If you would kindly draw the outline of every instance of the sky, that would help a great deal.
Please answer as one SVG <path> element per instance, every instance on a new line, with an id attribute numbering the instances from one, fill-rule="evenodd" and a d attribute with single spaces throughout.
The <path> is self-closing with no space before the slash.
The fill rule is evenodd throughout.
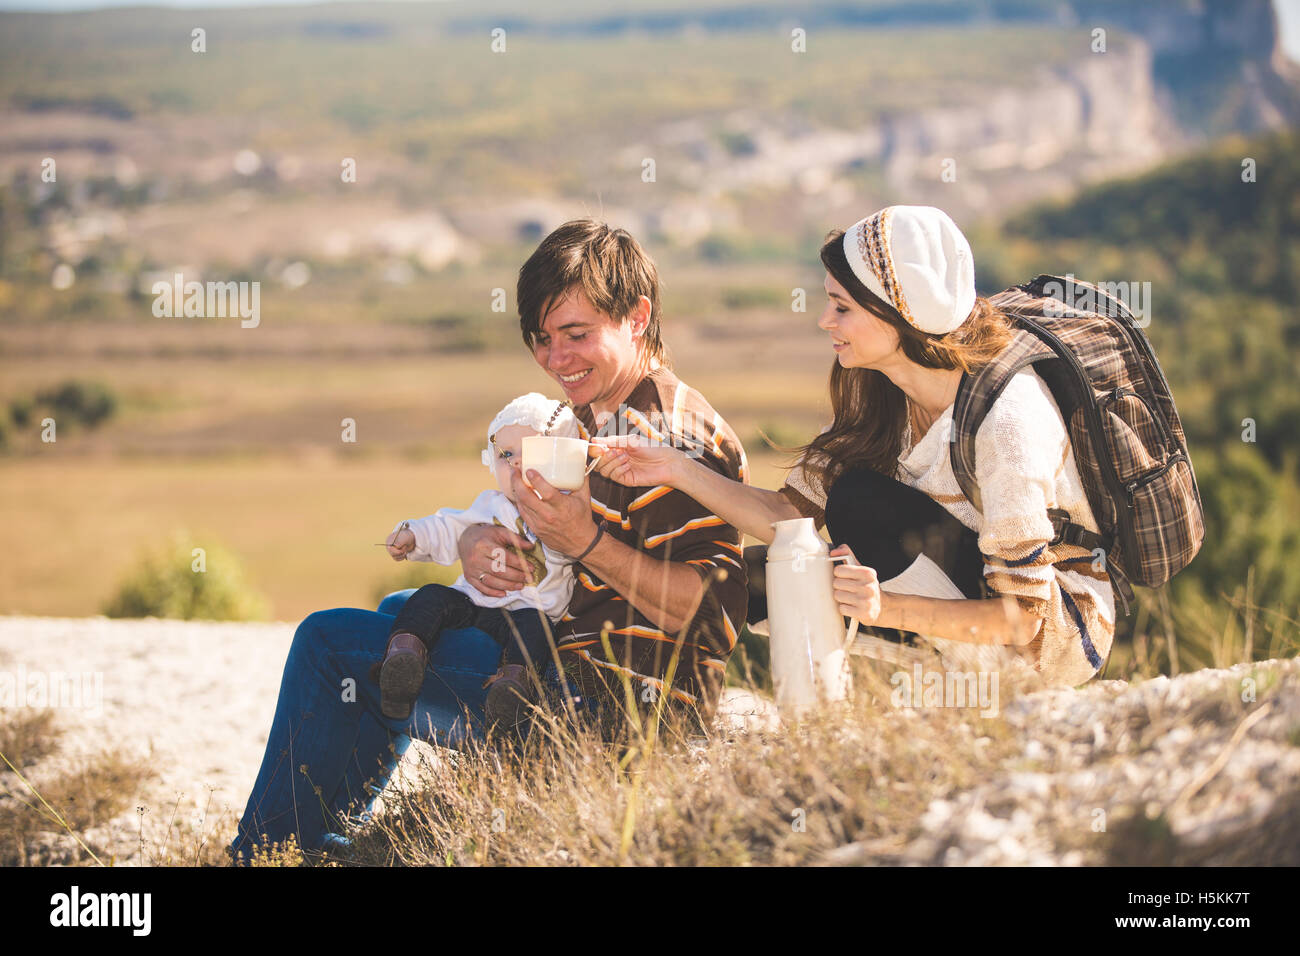
<path id="1" fill-rule="evenodd" d="M 320 0 L 0 0 L 0 10 L 11 10 L 56 12 L 123 7 L 149 7 L 200 8 L 304 5 L 323 2 Z M 395 0 L 395 2 L 417 2 L 417 0 Z M 430 0 L 419 0 L 419 2 L 430 2 Z"/>
<path id="2" fill-rule="evenodd" d="M 1293 60 L 1300 61 L 1300 0 L 1274 0 L 1280 22 L 1282 44 L 1284 49 Z"/>
<path id="3" fill-rule="evenodd" d="M 316 3 L 320 0 L 276 0 L 269 4 L 264 0 L 152 0 L 46 0 L 0 0 L 0 10 L 25 10 L 60 11 L 127 6 L 197 7 L 201 8 L 276 5 Z M 1280 23 L 1283 47 L 1292 59 L 1300 61 L 1300 0 L 1274 0 Z"/>

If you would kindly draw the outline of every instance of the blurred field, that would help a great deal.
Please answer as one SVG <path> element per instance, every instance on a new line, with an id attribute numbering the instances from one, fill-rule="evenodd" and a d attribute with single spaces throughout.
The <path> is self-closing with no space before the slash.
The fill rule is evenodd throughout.
<path id="1" fill-rule="evenodd" d="M 0 403 L 62 378 L 103 382 L 119 394 L 122 404 L 114 418 L 95 431 L 60 433 L 56 446 L 38 449 L 46 456 L 111 450 L 117 453 L 227 453 L 235 451 L 277 451 L 287 447 L 336 447 L 343 416 L 358 421 L 357 454 L 391 445 L 443 455 L 475 451 L 494 412 L 519 392 L 534 390 L 559 396 L 559 387 L 535 365 L 523 346 L 466 355 L 417 347 L 401 352 L 405 338 L 382 329 L 359 336 L 351 358 L 345 347 L 338 354 L 243 354 L 228 358 L 204 356 L 192 338 L 186 344 L 199 354 L 55 355 L 0 359 Z M 748 443 L 754 426 L 789 422 L 812 428 L 826 407 L 825 380 L 832 358 L 825 334 L 815 328 L 812 316 L 786 320 L 806 327 L 780 336 L 752 324 L 753 333 L 711 337 L 685 327 L 665 332 L 679 376 L 702 391 Z M 755 367 L 770 370 L 771 381 L 753 375 Z"/>
<path id="2" fill-rule="evenodd" d="M 310 377 L 325 371 L 308 363 L 266 371 L 290 386 L 234 389 L 235 401 L 208 404 L 191 395 L 195 408 L 169 411 L 155 430 L 145 412 L 123 416 L 118 437 L 96 435 L 92 442 L 164 443 L 174 434 L 173 453 L 200 439 L 209 449 L 226 445 L 244 451 L 218 456 L 109 455 L 62 449 L 0 464 L 0 550 L 7 556 L 0 580 L 1 613 L 73 616 L 99 613 L 118 580 L 141 551 L 182 530 L 192 535 L 194 548 L 220 542 L 243 558 L 251 581 L 270 599 L 274 619 L 293 620 L 324 606 L 368 606 L 381 583 L 403 573 L 373 542 L 380 541 L 396 522 L 447 506 L 466 507 L 491 479 L 477 459 L 478 435 L 496 408 L 519 391 L 547 386 L 537 370 L 529 380 L 503 373 L 500 366 L 517 371 L 508 357 L 454 363 L 456 375 L 413 382 L 401 401 L 384 392 L 376 428 L 364 412 L 357 412 L 359 441 L 355 447 L 338 442 L 340 412 L 360 406 L 366 374 L 383 374 L 376 364 L 331 378 L 328 393 L 314 405 Z M 781 468 L 750 441 L 754 482 L 779 487 Z M 212 387 L 193 362 L 170 373 Z M 266 452 L 267 447 L 292 435 L 300 442 L 293 453 Z M 435 406 L 447 408 L 454 425 L 438 430 Z M 477 378 L 482 385 L 453 397 L 451 388 Z M 430 580 L 447 575 L 434 565 L 421 565 Z M 376 433 L 407 448 L 396 453 Z M 400 371 L 413 373 L 418 363 L 407 361 Z"/>

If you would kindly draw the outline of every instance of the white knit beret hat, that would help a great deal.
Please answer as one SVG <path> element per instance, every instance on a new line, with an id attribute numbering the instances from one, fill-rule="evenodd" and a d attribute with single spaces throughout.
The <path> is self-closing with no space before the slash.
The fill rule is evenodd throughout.
<path id="1" fill-rule="evenodd" d="M 973 259 L 968 242 L 951 218 L 936 207 L 898 205 L 887 207 L 855 223 L 844 235 L 843 248 L 853 273 L 873 294 L 893 305 L 906 321 L 922 332 L 941 335 L 953 331 L 968 318 L 976 299 Z"/>
<path id="2" fill-rule="evenodd" d="M 495 468 L 491 447 L 491 440 L 501 428 L 515 424 L 527 426 L 537 432 L 559 437 L 580 437 L 579 423 L 571 408 L 561 402 L 548 398 L 540 393 L 532 392 L 515 398 L 500 411 L 492 421 L 487 431 L 488 445 L 481 453 L 482 463 L 490 469 Z"/>

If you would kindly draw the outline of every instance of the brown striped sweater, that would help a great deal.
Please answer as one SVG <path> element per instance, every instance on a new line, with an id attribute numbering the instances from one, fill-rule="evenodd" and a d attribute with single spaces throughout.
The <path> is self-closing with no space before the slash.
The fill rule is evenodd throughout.
<path id="1" fill-rule="evenodd" d="M 647 701 L 662 690 L 675 645 L 680 641 L 681 650 L 670 690 L 672 698 L 711 713 L 720 695 L 727 660 L 746 621 L 747 587 L 741 533 L 682 492 L 668 487 L 624 487 L 593 472 L 590 479 L 591 505 L 607 534 L 659 561 L 683 562 L 697 572 L 706 589 L 705 598 L 690 623 L 679 633 L 665 633 L 583 564 L 576 565 L 574 594 L 568 610 L 557 625 L 557 643 L 567 670 L 585 693 L 613 692 L 622 701 L 621 675 L 629 675 L 639 700 Z M 640 434 L 664 440 L 700 457 L 708 466 L 734 480 L 748 483 L 746 455 L 737 436 L 701 395 L 680 380 L 668 369 L 660 366 L 638 384 L 615 415 L 598 427 L 588 405 L 574 409 L 586 435 Z M 601 629 L 607 629 L 613 660 L 602 645 Z"/>

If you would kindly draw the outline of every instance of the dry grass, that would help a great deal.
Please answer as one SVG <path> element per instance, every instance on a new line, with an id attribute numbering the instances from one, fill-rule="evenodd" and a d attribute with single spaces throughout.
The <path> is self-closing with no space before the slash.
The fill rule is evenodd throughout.
<path id="1" fill-rule="evenodd" d="M 985 716 L 976 708 L 897 708 L 891 700 L 893 666 L 855 660 L 855 700 L 822 709 L 795 725 L 739 732 L 694 733 L 679 721 L 638 712 L 625 739 L 612 745 L 558 713 L 543 712 L 523 750 L 488 740 L 458 753 L 439 751 L 419 763 L 417 787 L 387 792 L 374 819 L 348 833 L 354 843 L 343 859 L 327 855 L 322 862 L 349 865 L 792 865 L 942 861 L 944 849 L 921 820 L 931 806 L 988 791 L 1000 815 L 1029 810 L 1059 857 L 1097 864 L 1242 862 L 1277 858 L 1269 841 L 1292 834 L 1294 801 L 1282 796 L 1245 843 L 1229 824 L 1220 839 L 1195 842 L 1175 832 L 1186 825 L 1187 808 L 1176 799 L 1151 816 L 1129 801 L 1140 791 L 1119 777 L 1084 801 L 1109 807 L 1116 817 L 1109 832 L 1096 833 L 1064 790 L 1043 806 L 1026 805 L 1030 793 L 1016 790 L 1017 775 L 1041 771 L 1027 756 L 1031 739 L 1050 752 L 1073 755 L 1052 772 L 1108 775 L 1126 763 L 1147 776 L 1174 733 L 1188 730 L 1226 760 L 1229 736 L 1255 708 L 1241 701 L 1239 682 L 1231 677 L 1182 705 L 1130 701 L 1102 720 L 1107 729 L 1103 745 L 1094 738 L 1097 725 L 1037 727 L 1034 718 L 1006 716 L 1036 683 L 1014 683 L 1003 674 L 998 716 Z M 1202 666 L 1227 667 L 1265 646 L 1282 658 L 1296 655 L 1294 632 L 1285 620 L 1262 628 L 1255 612 L 1245 612 L 1258 645 L 1252 646 L 1232 623 L 1216 634 L 1213 620 L 1184 621 L 1183 658 L 1209 656 Z M 1146 656 L 1127 675 L 1139 686 L 1169 654 L 1171 610 L 1158 605 Z M 1257 673 L 1261 706 L 1283 708 L 1282 677 L 1266 668 Z M 1023 713 L 1044 715 L 1055 705 L 1039 700 Z M 1104 716 L 1111 689 L 1091 698 Z M 1259 781 L 1261 796 L 1280 785 Z"/>
<path id="2" fill-rule="evenodd" d="M 233 829 L 234 823 L 226 819 L 213 820 L 211 816 L 211 793 L 203 811 L 196 818 L 188 820 L 181 818 L 179 811 L 181 800 L 179 795 L 174 803 L 162 808 L 162 816 L 156 824 L 146 824 L 149 808 L 138 807 L 139 824 L 138 841 L 140 864 L 152 866 L 228 866 L 229 858 L 225 851 L 226 841 L 221 838 L 228 827 Z M 270 864 L 260 862 L 253 865 L 296 865 L 302 861 L 299 853 L 296 863 L 289 863 L 290 857 L 277 848 L 270 848 L 261 854 L 262 860 L 273 859 L 281 862 Z"/>
<path id="3" fill-rule="evenodd" d="M 1245 661 L 1290 658 L 1300 653 L 1300 622 L 1276 610 L 1259 606 L 1252 598 L 1253 569 L 1247 569 L 1246 582 L 1216 604 L 1191 591 L 1171 598 L 1167 588 L 1144 593 L 1134 616 L 1131 638 L 1118 643 L 1102 675 L 1108 679 L 1143 680 L 1163 674 L 1173 676 L 1207 667 L 1223 668 Z"/>
<path id="4" fill-rule="evenodd" d="M 47 710 L 21 710 L 4 712 L 10 715 L 8 719 L 0 720 L 0 754 L 4 754 L 9 763 L 20 770 L 37 762 L 52 753 L 57 745 L 57 733 L 54 727 L 54 712 Z M 8 766 L 2 768 L 12 772 Z"/>
<path id="5" fill-rule="evenodd" d="M 151 760 L 114 746 L 88 756 L 65 753 L 62 744 L 67 733 L 50 710 L 0 710 L 0 866 L 47 865 L 113 865 L 118 861 L 111 847 L 120 848 L 120 823 L 142 789 L 157 776 Z M 182 816 L 180 795 L 173 804 L 162 806 L 156 818 L 150 806 L 135 806 L 139 864 L 155 866 L 225 865 L 224 843 L 213 838 L 226 821 L 210 819 L 211 804 L 195 817 Z M 293 859 L 279 851 L 262 853 L 263 861 Z"/>
<path id="6" fill-rule="evenodd" d="M 374 865 L 789 865 L 821 862 L 826 852 L 853 841 L 905 842 L 928 802 L 990 774 L 1017 744 L 1000 720 L 983 718 L 969 708 L 930 712 L 925 720 L 888 706 L 890 687 L 876 671 L 859 669 L 855 701 L 824 710 L 781 732 L 692 735 L 676 719 L 646 720 L 622 744 L 605 744 L 590 730 L 553 713 L 543 714 L 521 753 L 487 743 L 422 763 L 419 788 L 386 796 L 384 810 L 357 833 L 347 862 Z"/>
<path id="7" fill-rule="evenodd" d="M 54 769 L 36 776 L 31 771 L 59 753 L 61 732 L 51 711 L 0 710 L 0 866 L 41 865 L 53 862 L 96 863 L 112 862 L 86 833 L 122 813 L 129 805 L 141 780 L 152 774 L 147 762 L 118 748 L 110 748 L 86 758 L 58 762 Z"/>
<path id="8" fill-rule="evenodd" d="M 457 752 L 437 750 L 402 774 L 415 785 L 388 787 L 371 821 L 348 831 L 354 844 L 342 853 L 305 852 L 293 843 L 260 849 L 251 865 L 777 865 L 975 862 L 982 848 L 959 823 L 968 813 L 991 813 L 999 822 L 1030 816 L 1035 853 L 1088 864 L 1279 862 L 1295 832 L 1295 771 L 1297 675 L 1292 664 L 1204 676 L 1209 680 L 1157 693 L 1145 681 L 1024 697 L 1037 686 L 1001 680 L 996 716 L 984 716 L 977 707 L 896 707 L 890 678 L 895 667 L 855 660 L 855 700 L 825 708 L 794 724 L 719 725 L 708 734 L 625 687 L 614 689 L 636 702 L 623 738 L 611 744 L 564 713 L 541 711 L 530 739 L 517 747 L 495 737 Z M 233 820 L 204 810 L 190 818 L 177 802 L 130 812 L 132 800 L 150 774 L 149 762 L 112 750 L 75 763 L 64 760 L 59 727 L 49 712 L 0 712 L 0 748 L 14 768 L 0 771 L 0 865 L 107 864 L 135 837 L 141 865 L 223 866 Z M 1274 799 L 1245 836 L 1233 820 L 1243 800 Z M 1097 806 L 1113 815 L 1109 832 L 1097 833 L 1088 825 Z M 954 808 L 955 830 L 928 818 L 944 803 Z M 1258 706 L 1240 696 L 1245 673 L 1257 684 Z M 960 833 L 961 855 L 947 856 L 953 836 Z"/>

